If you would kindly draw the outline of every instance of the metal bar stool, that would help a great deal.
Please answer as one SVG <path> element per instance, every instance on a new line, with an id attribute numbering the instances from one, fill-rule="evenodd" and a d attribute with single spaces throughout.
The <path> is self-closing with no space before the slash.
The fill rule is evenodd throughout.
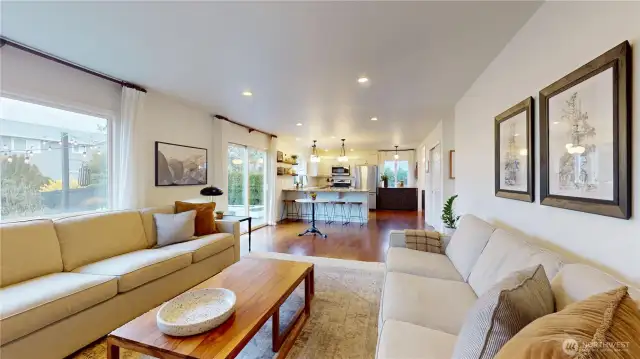
<path id="1" fill-rule="evenodd" d="M 328 202 L 332 205 L 332 209 L 331 218 L 329 222 L 326 222 L 329 224 L 334 223 L 338 216 L 341 222 L 342 220 L 342 224 L 345 225 L 348 223 L 348 217 L 345 213 L 344 206 L 348 203 L 344 201 L 330 201 L 332 202 Z M 339 213 L 337 207 L 339 207 L 340 211 Z"/>
<path id="2" fill-rule="evenodd" d="M 300 210 L 299 215 L 299 219 L 300 219 L 304 222 L 310 223 L 312 220 L 312 207 L 311 209 L 312 204 L 306 203 L 299 203 L 298 205 Z"/>
<path id="3" fill-rule="evenodd" d="M 347 202 L 348 208 L 348 213 L 347 220 L 345 224 L 350 224 L 352 218 L 356 218 L 359 219 L 360 223 L 360 227 L 364 226 L 365 223 L 364 218 L 362 212 L 362 208 L 363 202 Z M 357 211 L 356 215 L 352 214 L 352 208 L 355 207 Z"/>
<path id="4" fill-rule="evenodd" d="M 286 199 L 282 201 L 284 204 L 280 220 L 281 221 L 285 218 L 287 219 L 292 218 L 296 219 L 294 220 L 300 219 L 300 208 L 294 200 L 286 200 Z"/>

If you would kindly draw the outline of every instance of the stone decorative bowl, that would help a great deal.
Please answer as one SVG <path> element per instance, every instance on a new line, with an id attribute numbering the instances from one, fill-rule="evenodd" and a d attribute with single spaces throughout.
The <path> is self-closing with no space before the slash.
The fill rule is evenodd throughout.
<path id="1" fill-rule="evenodd" d="M 187 292 L 182 294 L 161 306 L 156 317 L 158 327 L 160 331 L 168 335 L 175 336 L 187 336 L 199 334 L 212 329 L 220 325 L 228 319 L 235 311 L 236 296 L 232 291 L 222 288 L 207 288 Z"/>

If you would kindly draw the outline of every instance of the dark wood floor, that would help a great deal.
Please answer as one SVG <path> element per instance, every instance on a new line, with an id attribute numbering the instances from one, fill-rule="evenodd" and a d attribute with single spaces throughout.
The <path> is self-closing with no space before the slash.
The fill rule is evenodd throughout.
<path id="1" fill-rule="evenodd" d="M 356 260 L 382 262 L 388 246 L 388 236 L 390 230 L 424 228 L 423 213 L 414 211 L 378 211 L 371 212 L 368 224 L 362 227 L 358 224 L 353 223 L 349 225 L 317 223 L 319 229 L 329 237 L 325 239 L 320 237 L 308 236 L 298 237 L 297 234 L 302 232 L 309 227 L 309 223 L 291 222 L 273 226 L 269 226 L 253 231 L 252 236 L 252 251 L 265 251 L 287 253 L 297 255 L 314 256 Z M 243 235 L 241 239 L 241 250 L 243 256 L 248 252 L 248 235 Z"/>

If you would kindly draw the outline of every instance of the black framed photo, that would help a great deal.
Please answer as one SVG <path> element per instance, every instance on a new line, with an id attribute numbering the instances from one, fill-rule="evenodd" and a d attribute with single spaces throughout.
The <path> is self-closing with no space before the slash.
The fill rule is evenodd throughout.
<path id="1" fill-rule="evenodd" d="M 534 153 L 533 148 L 534 140 L 533 121 L 534 113 L 533 98 L 529 97 L 495 117 L 494 129 L 495 137 L 495 196 L 505 198 L 529 202 L 534 202 Z"/>
<path id="2" fill-rule="evenodd" d="M 631 88 L 632 73 L 631 48 L 629 42 L 624 42 L 540 91 L 541 204 L 624 219 L 629 219 L 631 215 Z"/>
<path id="3" fill-rule="evenodd" d="M 156 141 L 155 144 L 155 186 L 176 186 L 207 185 L 207 168 L 208 166 L 207 149 L 203 148 L 188 146 Z"/>

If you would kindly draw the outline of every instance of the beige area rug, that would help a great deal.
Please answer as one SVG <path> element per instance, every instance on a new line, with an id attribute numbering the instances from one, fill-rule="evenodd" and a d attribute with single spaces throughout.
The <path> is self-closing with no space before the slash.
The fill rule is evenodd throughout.
<path id="1" fill-rule="evenodd" d="M 272 252 L 265 253 L 253 252 L 248 256 L 310 262 L 315 263 L 315 286 L 316 294 L 312 303 L 312 312 L 289 354 L 286 358 L 359 358 L 366 359 L 375 358 L 378 330 L 377 326 L 381 292 L 384 278 L 384 264 L 316 257 L 297 256 Z M 274 354 L 271 349 L 271 320 L 270 318 L 238 356 L 243 359 L 265 358 L 273 358 Z M 296 310 L 303 305 L 304 290 L 303 283 L 281 307 L 281 328 L 288 324 Z M 106 359 L 106 340 L 102 339 L 72 356 L 73 359 Z M 121 359 L 148 359 L 152 357 L 122 349 Z"/>

